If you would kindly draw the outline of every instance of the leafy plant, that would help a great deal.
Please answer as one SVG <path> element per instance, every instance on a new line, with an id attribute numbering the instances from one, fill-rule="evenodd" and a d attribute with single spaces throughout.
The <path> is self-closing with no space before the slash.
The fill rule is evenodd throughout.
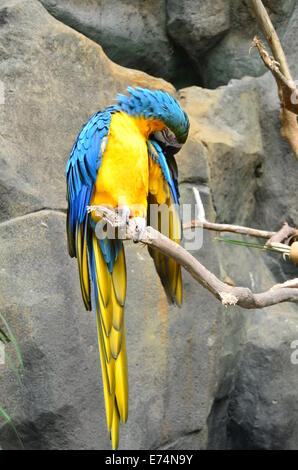
<path id="1" fill-rule="evenodd" d="M 5 359 L 11 369 L 15 374 L 21 389 L 23 388 L 22 380 L 18 370 L 19 366 L 23 371 L 24 367 L 23 362 L 20 350 L 17 342 L 13 334 L 11 329 L 4 316 L 0 312 L 0 323 L 1 321 L 0 330 L 0 343 L 5 346 L 9 344 L 13 345 L 16 353 L 17 359 L 17 365 L 11 356 L 5 351 Z M 22 448 L 23 444 L 17 431 L 9 415 L 0 404 L 0 415 L 10 426 L 14 432 Z"/>
<path id="2" fill-rule="evenodd" d="M 281 254 L 283 255 L 290 256 L 290 247 L 284 244 L 280 243 L 273 243 L 269 245 L 241 240 L 230 239 L 225 237 L 215 237 L 214 240 L 228 243 L 240 246 L 244 246 L 247 247 L 260 249 L 266 251 L 268 251 Z"/>

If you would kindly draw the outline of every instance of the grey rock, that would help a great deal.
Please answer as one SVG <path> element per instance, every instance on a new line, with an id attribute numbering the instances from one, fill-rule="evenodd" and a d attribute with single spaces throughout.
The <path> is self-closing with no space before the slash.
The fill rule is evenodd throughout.
<path id="1" fill-rule="evenodd" d="M 298 213 L 296 191 L 297 193 L 297 161 L 291 150 L 287 141 L 281 137 L 280 132 L 281 125 L 280 120 L 280 107 L 276 84 L 271 74 L 268 73 L 254 82 L 259 89 L 260 103 L 260 119 L 262 130 L 262 137 L 264 145 L 264 157 L 263 173 L 260 179 L 260 186 L 256 194 L 256 207 L 249 223 L 253 223 L 258 226 L 269 227 L 274 230 L 278 230 L 286 219 L 290 224 L 297 225 Z M 298 42 L 297 36 L 298 20 L 298 5 L 297 3 L 290 22 L 283 43 L 294 81 L 298 76 L 297 54 Z M 283 280 L 297 276 L 297 270 L 294 265 L 281 265 L 275 256 L 268 258 L 268 264 L 278 280 Z"/>
<path id="2" fill-rule="evenodd" d="M 2 59 L 1 65 L 6 91 L 5 110 L 6 122 L 2 135 L 2 157 L 9 170 L 1 182 L 7 190 L 1 194 L 3 212 L 0 226 L 1 310 L 9 322 L 19 342 L 25 365 L 23 399 L 13 373 L 8 368 L 4 370 L 1 382 L 1 403 L 10 414 L 26 449 L 110 449 L 110 443 L 106 429 L 94 317 L 84 311 L 80 293 L 76 262 L 68 257 L 66 249 L 64 167 L 68 152 L 81 123 L 94 111 L 108 103 L 117 90 L 129 83 L 154 86 L 173 91 L 171 86 L 139 72 L 132 72 L 112 64 L 97 45 L 53 19 L 38 2 L 17 0 L 3 5 L 6 21 L 1 33 L 7 54 L 15 56 L 13 64 Z M 129 421 L 121 430 L 120 448 L 156 448 L 174 445 L 206 447 L 206 422 L 212 405 L 219 374 L 218 363 L 226 348 L 219 339 L 235 329 L 235 323 L 222 321 L 223 307 L 188 275 L 184 275 L 184 305 L 181 310 L 169 308 L 151 260 L 144 247 L 127 246 L 128 272 L 127 324 L 130 395 Z M 194 157 L 195 134 L 185 159 L 190 169 L 181 171 L 181 187 L 182 201 L 193 204 L 192 185 L 206 183 L 209 177 L 205 148 L 202 143 Z M 210 234 L 204 234 L 204 246 L 193 253 L 218 275 L 220 268 Z M 1 424 L 0 441 L 3 448 L 18 448 L 19 444 L 8 425 Z M 237 354 L 228 353 L 219 372 L 224 375 L 235 366 Z M 214 217 L 209 189 L 204 185 L 201 189 L 208 216 Z M 239 349 L 238 336 L 228 346 L 230 352 Z M 26 198 L 18 189 L 25 178 L 27 183 Z M 244 317 L 237 316 L 237 332 L 243 329 Z M 191 443 L 187 435 L 197 435 L 197 439 Z M 29 198 L 32 193 L 37 197 L 34 205 Z M 197 179 L 192 179 L 196 166 L 199 174 Z M 28 60 L 34 61 L 34 67 L 30 64 L 31 76 L 29 72 Z M 101 70 L 101 77 L 94 75 L 94 70 Z M 68 80 L 70 70 L 75 78 Z M 35 56 L 28 54 L 33 48 Z M 16 42 L 15 30 L 20 40 Z M 14 127 L 15 135 L 9 132 Z"/>
<path id="3" fill-rule="evenodd" d="M 105 52 L 111 60 L 126 67 L 136 68 L 177 83 L 182 82 L 186 84 L 197 79 L 187 58 L 177 50 L 167 36 L 166 27 L 166 0 L 155 0 L 148 2 L 141 0 L 111 0 L 89 0 L 85 1 L 65 0 L 58 2 L 51 0 L 40 0 L 51 14 L 61 21 L 82 33 L 102 46 Z"/>
<path id="4" fill-rule="evenodd" d="M 65 165 L 75 138 L 84 122 L 95 112 L 102 109 L 114 99 L 118 91 L 123 91 L 129 85 L 137 85 L 164 89 L 173 93 L 175 88 L 165 81 L 156 79 L 138 71 L 129 70 L 112 63 L 105 55 L 98 45 L 54 19 L 42 6 L 38 1 L 1 1 L 0 14 L 3 23 L 0 30 L 0 75 L 4 88 L 4 104 L 0 104 L 1 127 L 0 134 L 0 161 L 1 165 L 0 182 L 0 220 L 20 215 L 44 208 L 66 208 L 65 187 Z"/>
<path id="5" fill-rule="evenodd" d="M 0 246 L 1 272 L 1 309 L 13 329 L 21 348 L 25 369 L 23 375 L 24 387 L 22 399 L 12 371 L 8 369 L 0 383 L 1 389 L 1 405 L 11 413 L 25 448 L 35 449 L 54 448 L 79 448 L 89 445 L 93 449 L 96 445 L 96 438 L 92 439 L 92 435 L 102 428 L 105 417 L 103 408 L 98 405 L 103 398 L 100 385 L 95 330 L 92 315 L 86 315 L 82 308 L 79 292 L 73 285 L 77 275 L 75 265 L 68 257 L 64 234 L 65 224 L 65 214 L 51 211 L 43 211 L 1 224 L 1 242 Z M 11 433 L 10 428 L 2 423 L 0 434 L 1 445 L 5 449 L 18 448 L 19 444 Z M 107 435 L 102 432 L 102 446 L 108 448 L 109 444 Z M 11 239 L 14 239 L 14 250 L 11 249 Z"/>
<path id="6" fill-rule="evenodd" d="M 249 55 L 248 51 L 255 35 L 263 38 L 256 20 L 255 15 L 249 3 L 243 0 L 216 1 L 186 0 L 182 1 L 168 0 L 167 4 L 168 12 L 168 30 L 173 40 L 183 48 L 192 60 L 204 86 L 212 88 L 227 84 L 230 79 L 241 78 L 247 75 L 256 77 L 264 74 L 266 70 L 256 51 Z M 282 39 L 295 5 L 295 0 L 288 0 L 280 2 L 273 0 L 269 0 L 264 3 L 279 34 Z"/>
<path id="7" fill-rule="evenodd" d="M 294 305 L 284 304 L 252 313 L 247 328 L 247 338 L 244 338 L 239 369 L 235 376 L 235 384 L 232 392 L 216 398 L 208 422 L 208 448 L 255 449 L 297 449 L 297 365 L 291 362 L 291 357 L 294 352 L 293 346 L 297 340 L 298 310 Z M 298 218 L 296 200 L 297 174 L 297 162 L 287 143 L 280 135 L 279 101 L 275 82 L 269 72 L 262 77 L 251 81 L 259 92 L 260 106 L 260 118 L 264 151 L 263 169 L 259 179 L 259 186 L 255 194 L 256 201 L 255 208 L 248 220 L 247 225 L 278 230 L 285 219 L 296 226 Z M 233 257 L 233 252 L 228 253 L 229 247 L 221 247 L 221 251 L 226 250 L 226 255 L 221 259 L 224 263 L 228 258 L 231 271 L 227 270 L 228 274 L 236 271 L 237 266 L 245 266 L 244 272 L 238 269 L 238 282 L 244 285 L 248 273 L 254 284 L 247 286 L 254 289 L 261 286 L 267 288 L 275 282 L 297 277 L 297 267 L 275 255 L 261 256 L 262 266 L 258 254 L 252 253 L 244 259 L 244 250 L 238 250 L 237 257 Z M 297 36 L 298 6 L 297 3 L 285 34 L 283 45 L 294 78 L 298 73 L 296 57 Z"/>
<path id="8" fill-rule="evenodd" d="M 214 90 L 208 90 L 195 87 L 180 90 L 179 99 L 191 118 L 191 127 L 189 147 L 184 150 L 189 151 L 193 162 L 195 154 L 190 146 L 192 141 L 197 142 L 197 151 L 202 155 L 201 162 L 207 161 L 205 168 L 207 167 L 204 177 L 208 177 L 211 191 L 213 204 L 216 214 L 216 219 L 220 222 L 227 222 L 232 223 L 236 220 L 242 224 L 254 209 L 254 193 L 258 187 L 258 173 L 262 165 L 263 151 L 259 118 L 258 91 L 250 81 L 234 81 L 227 86 Z M 196 175 L 204 174 L 198 164 Z M 241 190 L 237 183 L 241 180 Z M 192 169 L 191 163 L 186 168 Z M 177 160 L 183 162 L 182 158 Z"/>
<path id="9" fill-rule="evenodd" d="M 227 83 L 232 79 L 239 79 L 245 76 L 259 76 L 265 73 L 266 69 L 262 61 L 255 50 L 250 55 L 248 52 L 254 36 L 248 38 L 248 34 L 244 31 L 231 31 L 222 41 L 200 60 L 201 74 L 203 82 L 210 88 L 216 88 Z"/>
<path id="10" fill-rule="evenodd" d="M 5 90 L 5 102 L 0 108 L 2 120 L 0 157 L 2 170 L 0 178 L 0 307 L 19 341 L 25 365 L 23 396 L 14 374 L 8 366 L 1 368 L 0 392 L 1 404 L 10 413 L 26 449 L 111 449 L 106 428 L 94 316 L 85 312 L 81 298 L 76 262 L 67 256 L 65 231 L 65 163 L 74 139 L 83 122 L 129 84 L 162 88 L 174 94 L 175 90 L 169 83 L 113 64 L 98 45 L 54 19 L 37 0 L 3 0 L 0 9 L 0 74 Z M 184 307 L 180 310 L 168 306 L 150 258 L 143 247 L 127 244 L 128 273 L 127 324 L 130 394 L 128 423 L 121 428 L 120 449 L 296 448 L 297 422 L 297 376 L 290 360 L 292 339 L 296 341 L 297 307 L 286 305 L 260 311 L 242 311 L 237 307 L 226 309 L 185 272 L 184 277 Z M 193 87 L 179 91 L 178 97 L 190 116 L 191 130 L 188 142 L 178 157 L 182 203 L 194 205 L 192 186 L 199 188 L 208 219 L 254 225 L 270 229 L 278 228 L 286 213 L 293 224 L 297 218 L 296 198 L 297 164 L 286 143 L 279 134 L 279 107 L 274 80 L 267 74 L 262 78 L 236 80 L 216 91 Z M 202 248 L 191 251 L 203 264 L 223 280 L 228 275 L 235 283 L 260 291 L 268 288 L 278 279 L 293 277 L 298 273 L 278 257 L 214 242 L 212 233 L 204 232 Z M 284 37 L 286 50 L 294 77 L 297 72 L 295 54 L 297 38 L 297 5 Z M 15 449 L 20 445 L 8 425 L 0 424 L 0 444 L 5 449 Z M 278 15 L 289 14 L 292 2 L 273 2 Z"/>
<path id="11" fill-rule="evenodd" d="M 85 312 L 80 295 L 76 262 L 68 257 L 65 236 L 65 215 L 56 211 L 42 211 L 3 223 L 0 227 L 1 297 L 1 310 L 9 322 L 20 344 L 25 368 L 23 375 L 24 386 L 22 399 L 14 374 L 9 368 L 5 369 L 1 382 L 1 404 L 11 415 L 26 449 L 109 449 L 110 445 L 105 423 L 104 403 L 100 380 L 95 321 L 93 315 Z M 184 275 L 184 305 L 182 309 L 169 308 L 148 253 L 141 247 L 127 246 L 128 270 L 128 293 L 126 309 L 130 394 L 128 423 L 121 429 L 120 449 L 162 447 L 193 433 L 199 433 L 198 446 L 205 446 L 206 434 L 198 431 L 203 429 L 212 404 L 214 386 L 219 369 L 222 375 L 225 368 L 231 370 L 230 358 L 234 363 L 233 353 L 220 369 L 215 366 L 221 353 L 218 346 L 224 329 L 235 328 L 235 322 L 228 325 L 222 324 L 222 306 L 188 276 Z M 203 251 L 195 254 L 213 270 L 218 271 L 217 257 L 213 254 L 211 237 L 206 234 Z M 8 426 L 1 424 L 0 441 L 4 449 L 18 449 L 19 444 Z M 186 202 L 192 197 L 191 188 L 183 187 L 183 197 Z M 240 329 L 243 319 L 240 315 L 237 322 Z"/>
<path id="12" fill-rule="evenodd" d="M 259 76 L 265 73 L 265 68 L 256 51 L 249 55 L 248 50 L 256 33 L 262 38 L 254 13 L 250 5 L 244 0 L 218 0 L 214 1 L 190 0 L 157 0 L 146 2 L 141 0 L 125 1 L 90 0 L 86 1 L 64 0 L 57 2 L 53 0 L 40 0 L 53 16 L 100 44 L 112 60 L 126 67 L 137 68 L 172 81 L 179 88 L 199 83 L 211 88 L 226 84 L 233 78 L 241 78 L 246 75 Z M 268 0 L 264 3 L 282 39 L 295 5 L 295 0 Z"/>
<path id="13" fill-rule="evenodd" d="M 227 438 L 227 447 L 235 449 L 251 449 L 292 450 L 298 448 L 298 426 L 297 422 L 298 402 L 297 392 L 298 382 L 298 367 L 295 361 L 295 346 L 297 350 L 297 342 L 298 314 L 293 312 L 292 307 L 278 308 L 271 309 L 263 319 L 251 326 L 243 353 L 239 372 L 236 378 L 236 387 L 231 397 L 228 409 Z"/>
<path id="14" fill-rule="evenodd" d="M 186 0 L 182 1 L 176 0 L 167 0 L 167 29 L 174 42 L 178 44 L 187 51 L 188 55 L 196 62 L 205 53 L 219 41 L 229 29 L 230 25 L 230 7 L 229 2 L 222 0 L 211 1 L 211 0 L 204 1 L 200 0 Z"/>
<path id="15" fill-rule="evenodd" d="M 297 449 L 297 394 L 298 366 L 291 362 L 291 357 L 294 352 L 292 342 L 297 340 L 298 310 L 294 305 L 284 304 L 260 310 L 246 312 L 246 333 L 241 336 L 241 332 L 234 331 L 234 338 L 240 338 L 241 345 L 238 351 L 238 360 L 227 385 L 225 376 L 219 381 L 219 385 L 208 421 L 208 449 Z M 255 291 L 267 290 L 276 282 L 263 254 L 247 248 L 232 247 L 226 244 L 221 244 L 219 258 L 223 274 L 237 280 L 237 285 L 243 285 Z"/>
<path id="16" fill-rule="evenodd" d="M 266 70 L 255 49 L 249 55 L 249 49 L 256 34 L 260 39 L 264 39 L 252 8 L 249 3 L 243 0 L 233 0 L 230 2 L 231 10 L 231 27 L 229 32 L 215 48 L 203 57 L 201 64 L 203 82 L 212 88 L 225 84 L 232 78 L 241 78 L 246 75 L 258 77 L 264 74 Z M 289 20 L 293 11 L 295 4 L 295 0 L 287 0 L 279 2 L 275 0 L 267 0 L 264 4 L 277 31 L 281 40 L 287 28 Z"/>

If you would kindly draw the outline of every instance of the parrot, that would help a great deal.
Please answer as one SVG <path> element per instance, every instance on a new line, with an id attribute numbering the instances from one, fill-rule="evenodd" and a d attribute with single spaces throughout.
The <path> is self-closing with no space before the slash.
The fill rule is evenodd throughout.
<path id="1" fill-rule="evenodd" d="M 101 217 L 88 210 L 89 206 L 102 206 L 111 207 L 121 215 L 124 225 L 131 221 L 135 224 L 135 242 L 140 241 L 146 226 L 150 225 L 161 232 L 165 230 L 160 217 L 152 217 L 150 211 L 151 205 L 170 207 L 167 237 L 179 244 L 181 237 L 181 224 L 179 209 L 178 171 L 175 156 L 187 140 L 190 125 L 188 117 L 175 98 L 165 91 L 130 86 L 122 93 L 118 94 L 114 102 L 103 110 L 95 113 L 83 126 L 72 148 L 66 167 L 67 205 L 66 231 L 69 256 L 77 258 L 81 293 L 85 308 L 89 311 L 94 309 L 100 356 L 107 426 L 114 451 L 118 448 L 120 423 L 126 423 L 128 415 L 128 378 L 124 310 L 126 294 L 126 264 L 123 240 L 118 237 L 97 237 L 96 227 Z M 182 306 L 182 284 L 181 267 L 176 261 L 152 249 L 148 248 L 169 303 Z"/>

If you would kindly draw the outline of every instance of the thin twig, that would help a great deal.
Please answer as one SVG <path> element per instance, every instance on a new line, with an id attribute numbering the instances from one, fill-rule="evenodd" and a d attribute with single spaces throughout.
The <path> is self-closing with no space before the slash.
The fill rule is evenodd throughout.
<path id="1" fill-rule="evenodd" d="M 204 207 L 198 188 L 192 187 L 193 191 L 197 207 L 198 207 L 198 219 L 192 221 L 188 223 L 183 224 L 183 230 L 193 229 L 199 227 L 213 231 L 220 232 L 226 232 L 252 236 L 270 240 L 266 243 L 277 242 L 281 243 L 286 240 L 291 236 L 298 236 L 298 229 L 291 227 L 286 223 L 283 225 L 282 229 L 277 232 L 272 231 L 268 231 L 256 229 L 244 226 L 225 224 L 214 223 L 206 220 Z"/>
<path id="2" fill-rule="evenodd" d="M 233 305 L 237 305 L 243 308 L 250 309 L 262 308 L 285 302 L 298 302 L 298 278 L 284 284 L 275 285 L 267 291 L 260 293 L 253 293 L 250 289 L 243 287 L 233 287 L 226 284 L 220 280 L 206 268 L 195 258 L 181 246 L 172 241 L 151 227 L 147 227 L 144 232 L 140 241 L 144 244 L 152 247 L 164 254 L 174 259 L 189 272 L 192 277 L 200 284 L 215 296 L 224 306 Z M 101 206 L 91 206 L 88 211 L 93 211 L 95 215 L 103 217 L 113 227 L 118 224 L 117 215 L 115 217 L 115 211 Z M 132 219 L 128 223 L 126 231 L 126 240 L 135 240 L 135 226 Z"/>
<path id="3" fill-rule="evenodd" d="M 194 220 L 190 222 L 182 225 L 184 230 L 196 228 L 197 227 L 201 227 L 208 230 L 219 232 L 227 232 L 240 234 L 247 235 L 259 238 L 270 239 L 276 232 L 262 230 L 241 226 L 236 225 L 226 224 L 213 223 L 206 220 L 203 223 L 199 220 Z"/>

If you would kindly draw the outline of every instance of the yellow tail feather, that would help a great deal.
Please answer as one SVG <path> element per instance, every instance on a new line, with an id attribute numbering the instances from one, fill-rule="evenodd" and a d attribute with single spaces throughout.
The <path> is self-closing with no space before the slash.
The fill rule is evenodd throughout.
<path id="1" fill-rule="evenodd" d="M 85 229 L 83 224 L 77 225 L 76 230 L 76 245 L 77 257 L 79 272 L 81 290 L 84 303 L 87 310 L 91 310 L 90 293 L 90 285 L 88 264 L 87 249 L 87 225 L 85 222 Z"/>
<path id="2" fill-rule="evenodd" d="M 105 262 L 97 239 L 95 234 L 93 234 L 92 244 L 95 262 L 96 279 L 95 288 L 97 292 L 99 307 L 95 306 L 97 319 L 98 338 L 102 369 L 103 384 L 106 409 L 107 425 L 111 433 L 112 445 L 114 450 L 118 447 L 120 418 L 123 423 L 126 422 L 128 413 L 128 392 L 127 361 L 125 337 L 125 325 L 123 315 L 123 306 L 125 302 L 126 288 L 126 268 L 123 244 L 121 247 L 111 275 Z"/>
<path id="3" fill-rule="evenodd" d="M 112 446 L 113 450 L 116 450 L 118 448 L 119 440 L 119 432 L 120 418 L 116 402 L 115 404 L 113 413 L 113 417 L 111 429 L 111 434 Z"/>

